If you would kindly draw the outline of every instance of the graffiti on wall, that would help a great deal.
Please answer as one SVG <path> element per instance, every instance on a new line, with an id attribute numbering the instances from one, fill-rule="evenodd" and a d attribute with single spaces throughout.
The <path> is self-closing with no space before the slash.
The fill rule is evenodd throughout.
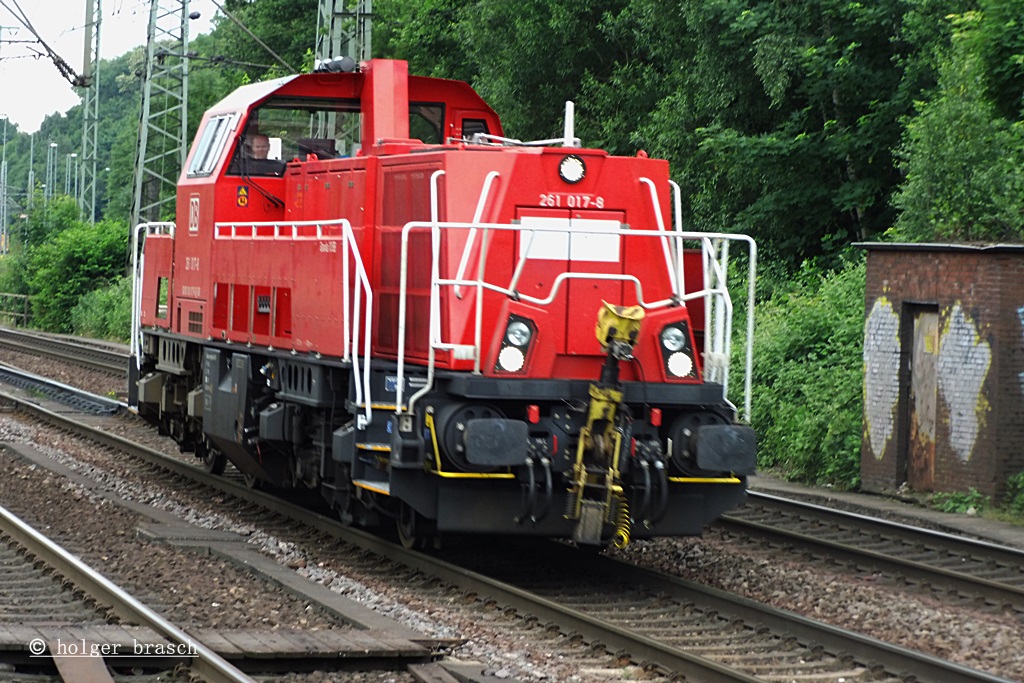
<path id="1" fill-rule="evenodd" d="M 899 319 L 890 302 L 884 297 L 879 297 L 874 303 L 866 321 L 864 344 L 864 365 L 865 387 L 864 402 L 869 444 L 876 459 L 881 459 L 887 444 L 895 430 L 895 408 L 897 404 L 899 388 L 898 379 L 900 359 Z"/>
<path id="2" fill-rule="evenodd" d="M 1024 306 L 1023 306 L 1017 310 L 1018 316 L 1021 322 L 1022 329 L 1022 333 L 1024 333 Z M 1023 393 L 1024 391 L 1024 371 L 1018 374 L 1019 383 Z"/>
<path id="3" fill-rule="evenodd" d="M 949 443 L 962 463 L 970 459 L 981 426 L 981 421 L 988 404 L 981 392 L 991 364 L 992 354 L 990 346 L 980 335 L 973 321 L 968 318 L 963 311 L 959 301 L 947 315 L 946 323 L 941 336 L 937 364 L 938 386 L 949 413 Z"/>

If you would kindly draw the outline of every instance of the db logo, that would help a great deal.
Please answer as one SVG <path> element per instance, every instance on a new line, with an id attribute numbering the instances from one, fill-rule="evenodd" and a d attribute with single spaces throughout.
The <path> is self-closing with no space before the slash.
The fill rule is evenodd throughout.
<path id="1" fill-rule="evenodd" d="M 247 207 L 249 199 L 249 189 L 247 185 L 242 185 L 237 187 L 236 198 L 237 206 L 242 207 Z"/>
<path id="2" fill-rule="evenodd" d="M 189 232 L 193 234 L 198 232 L 200 213 L 200 195 L 194 192 L 190 197 L 189 224 Z"/>

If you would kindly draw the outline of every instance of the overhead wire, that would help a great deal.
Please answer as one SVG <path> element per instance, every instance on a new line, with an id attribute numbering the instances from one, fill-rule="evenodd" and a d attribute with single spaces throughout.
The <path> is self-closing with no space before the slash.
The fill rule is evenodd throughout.
<path id="1" fill-rule="evenodd" d="M 86 85 L 81 76 L 57 53 L 46 43 L 33 26 L 27 15 L 18 4 L 18 0 L 0 0 L 0 5 L 13 15 L 28 30 L 35 36 L 37 42 L 45 50 L 46 54 L 54 64 L 63 77 L 76 87 L 82 87 Z M 15 11 L 8 2 L 14 5 Z"/>
<path id="2" fill-rule="evenodd" d="M 299 73 L 296 69 L 281 57 L 239 20 L 234 15 L 229 12 L 216 0 L 210 0 L 214 6 L 215 6 L 237 25 L 251 38 L 268 52 L 275 60 L 293 73 Z"/>

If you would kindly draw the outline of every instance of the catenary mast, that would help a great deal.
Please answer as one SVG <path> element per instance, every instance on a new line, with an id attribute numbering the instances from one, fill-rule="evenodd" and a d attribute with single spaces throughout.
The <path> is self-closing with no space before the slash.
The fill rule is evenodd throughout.
<path id="1" fill-rule="evenodd" d="M 371 58 L 372 42 L 371 37 L 372 0 L 320 0 L 318 18 L 316 54 L 317 59 L 324 61 L 337 57 L 346 56 L 351 57 L 357 63 Z"/>
<path id="2" fill-rule="evenodd" d="M 185 162 L 187 147 L 188 44 L 189 0 L 152 0 L 147 38 L 144 78 L 142 85 L 143 95 L 136 159 L 132 213 L 132 225 L 173 216 L 177 177 Z"/>
<path id="3" fill-rule="evenodd" d="M 79 203 L 90 223 L 95 223 L 98 160 L 97 148 L 99 113 L 99 98 L 100 30 L 102 14 L 102 0 L 86 0 L 84 57 L 82 79 L 84 88 L 83 103 L 83 126 L 81 150 L 81 181 L 77 192 Z"/>

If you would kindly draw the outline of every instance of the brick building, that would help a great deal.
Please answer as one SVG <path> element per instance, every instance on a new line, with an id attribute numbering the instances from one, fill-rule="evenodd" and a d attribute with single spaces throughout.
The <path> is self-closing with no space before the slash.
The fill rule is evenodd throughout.
<path id="1" fill-rule="evenodd" d="M 864 490 L 891 491 L 903 484 L 920 491 L 966 491 L 971 488 L 997 499 L 1005 493 L 1006 478 L 1024 469 L 1024 245 L 972 245 L 863 243 L 867 251 L 866 314 L 864 352 L 865 380 L 861 471 Z"/>

